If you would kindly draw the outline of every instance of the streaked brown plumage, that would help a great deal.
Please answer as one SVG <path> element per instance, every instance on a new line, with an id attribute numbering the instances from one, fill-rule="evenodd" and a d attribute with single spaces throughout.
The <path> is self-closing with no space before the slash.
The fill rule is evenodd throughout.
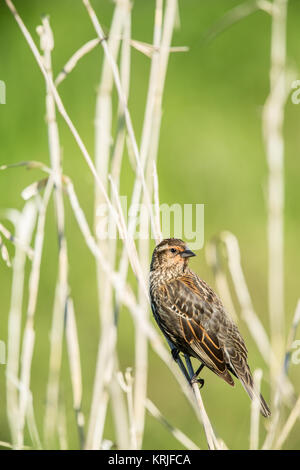
<path id="1" fill-rule="evenodd" d="M 247 360 L 247 349 L 243 339 L 236 325 L 227 313 L 219 298 L 209 286 L 188 268 L 188 259 L 195 254 L 190 251 L 181 239 L 164 239 L 154 250 L 150 270 L 150 294 L 152 310 L 156 321 L 167 339 L 171 341 L 178 351 L 196 358 L 230 385 L 235 386 L 231 373 L 240 380 L 251 399 L 258 395 L 254 388 L 253 380 Z M 262 415 L 266 417 L 270 416 L 270 410 L 263 397 L 259 395 L 260 406 Z"/>

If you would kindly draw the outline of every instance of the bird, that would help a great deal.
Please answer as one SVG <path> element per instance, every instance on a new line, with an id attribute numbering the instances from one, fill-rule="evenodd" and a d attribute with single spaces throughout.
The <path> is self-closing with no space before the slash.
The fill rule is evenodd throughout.
<path id="1" fill-rule="evenodd" d="M 233 376 L 239 380 L 251 399 L 257 398 L 259 402 L 261 415 L 268 418 L 271 414 L 269 407 L 261 394 L 256 391 L 250 368 L 248 364 L 248 350 L 236 324 L 226 311 L 220 299 L 210 286 L 188 267 L 189 258 L 196 256 L 182 239 L 168 238 L 160 242 L 154 249 L 150 267 L 149 286 L 151 306 L 154 318 L 165 337 L 173 346 L 172 354 L 175 360 L 180 353 L 197 359 L 201 362 L 199 368 L 191 379 L 191 383 L 199 382 L 200 386 L 204 386 L 204 380 L 197 377 L 205 366 L 230 385 L 234 386 Z"/>

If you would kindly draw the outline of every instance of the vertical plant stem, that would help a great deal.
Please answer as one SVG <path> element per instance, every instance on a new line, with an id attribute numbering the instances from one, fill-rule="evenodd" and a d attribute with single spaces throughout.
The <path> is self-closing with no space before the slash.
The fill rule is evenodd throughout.
<path id="1" fill-rule="evenodd" d="M 81 406 L 82 400 L 82 380 L 81 367 L 80 352 L 77 329 L 73 302 L 71 298 L 68 298 L 67 302 L 66 319 L 66 337 L 69 361 L 73 396 L 73 410 L 74 408 L 78 432 L 80 447 L 82 449 L 84 445 L 84 417 Z"/>
<path id="2" fill-rule="evenodd" d="M 130 441 L 130 437 L 127 412 L 124 396 L 116 378 L 119 367 L 118 354 L 115 349 L 114 371 L 113 378 L 111 385 L 111 398 L 112 410 L 116 435 L 117 446 L 122 449 L 128 449 Z M 120 75 L 121 85 L 127 100 L 129 95 L 130 81 L 131 51 L 130 43 L 131 37 L 131 13 L 132 5 L 129 0 L 119 3 L 123 11 L 123 27 L 122 42 L 120 62 Z M 118 107 L 118 114 L 117 131 L 111 157 L 111 180 L 118 193 L 120 185 L 120 181 L 121 169 L 124 152 L 126 132 L 124 111 L 119 102 Z M 112 269 L 115 269 L 117 253 L 117 238 L 109 237 L 108 243 L 109 259 Z M 117 324 L 118 318 L 119 304 L 115 295 L 113 308 L 114 310 L 114 319 Z M 117 205 L 117 200 L 114 194 L 114 188 L 111 186 L 111 199 Z M 112 214 L 109 214 L 109 223 L 114 224 Z M 113 291 L 113 287 L 109 281 L 108 287 Z"/>
<path id="3" fill-rule="evenodd" d="M 129 433 L 129 429 L 128 416 L 125 399 L 117 379 L 117 375 L 119 371 L 119 364 L 118 357 L 115 351 L 114 365 L 114 369 L 112 379 L 110 385 L 110 392 L 112 405 L 112 412 L 113 416 L 116 435 L 116 441 L 118 449 L 125 450 L 129 448 L 130 438 Z"/>
<path id="4" fill-rule="evenodd" d="M 110 65 L 112 72 L 116 89 L 118 96 L 119 102 L 122 107 L 128 135 L 131 143 L 133 154 L 134 155 L 137 168 L 137 176 L 141 181 L 142 187 L 144 192 L 153 231 L 155 231 L 154 218 L 153 211 L 144 176 L 144 169 L 135 135 L 131 117 L 127 104 L 127 98 L 122 87 L 120 76 L 117 64 L 109 50 L 107 42 L 104 35 L 102 27 L 89 0 L 82 0 L 84 5 L 86 8 L 98 36 L 101 41 L 101 44 L 104 50 L 105 55 Z M 177 0 L 168 0 L 172 2 Z"/>
<path id="5" fill-rule="evenodd" d="M 291 411 L 289 416 L 286 422 L 282 428 L 279 436 L 275 444 L 274 448 L 277 449 L 281 449 L 288 436 L 300 414 L 300 395 L 295 405 Z"/>
<path id="6" fill-rule="evenodd" d="M 107 411 L 108 395 L 103 378 L 105 369 L 112 366 L 115 356 L 114 345 L 110 344 L 107 349 L 103 349 L 103 342 L 107 345 L 107 335 L 111 328 L 116 329 L 113 304 L 113 292 L 111 284 L 104 271 L 101 263 L 98 258 L 96 262 L 100 321 L 101 325 L 101 333 L 94 385 L 94 389 L 86 447 L 91 448 L 99 445 L 99 429 L 103 430 Z M 103 61 L 101 78 L 96 101 L 95 134 L 95 159 L 97 172 L 102 181 L 107 192 L 108 175 L 110 162 L 112 111 L 112 94 L 114 82 L 111 67 L 106 55 Z M 102 229 L 108 233 L 100 233 L 99 225 L 103 216 L 102 212 L 105 200 L 101 191 L 96 187 L 95 200 L 95 230 L 98 247 L 114 269 L 116 247 L 116 240 L 109 240 L 109 224 Z M 117 1 L 110 31 L 108 43 L 108 50 L 116 62 L 120 45 L 120 39 L 126 14 L 126 6 L 124 2 Z M 119 445 L 123 447 L 127 445 L 126 436 Z M 102 412 L 98 414 L 97 409 L 102 406 Z M 123 429 L 123 433 L 117 432 L 119 436 L 125 434 Z M 112 407 L 117 406 L 113 400 Z M 114 425 L 119 425 L 117 420 Z M 108 216 L 112 219 L 112 213 Z M 104 422 L 99 422 L 100 418 Z"/>
<path id="7" fill-rule="evenodd" d="M 17 245 L 12 265 L 13 272 L 11 296 L 11 302 L 8 323 L 8 349 L 7 360 L 6 383 L 7 409 L 8 421 L 12 439 L 13 447 L 18 448 L 22 445 L 23 439 L 22 426 L 22 422 L 20 414 L 18 385 L 19 363 L 21 336 L 22 309 L 24 285 L 26 254 L 21 247 Z M 17 215 L 17 219 L 15 220 L 16 236 L 24 246 L 29 246 L 35 222 L 36 212 L 36 205 L 31 201 L 26 203 L 22 213 Z"/>
<path id="8" fill-rule="evenodd" d="M 58 419 L 59 389 L 60 373 L 62 358 L 62 353 L 64 322 L 64 317 L 67 303 L 68 289 L 68 262 L 67 247 L 65 235 L 64 206 L 62 187 L 62 175 L 60 149 L 58 129 L 56 119 L 55 102 L 52 91 L 48 81 L 46 83 L 46 116 L 48 128 L 48 139 L 51 167 L 53 171 L 53 177 L 55 188 L 54 197 L 55 209 L 58 237 L 58 276 L 56 286 L 50 340 L 49 378 L 48 379 L 46 405 L 44 421 L 44 430 L 46 445 L 51 448 L 54 442 L 54 438 L 57 431 Z M 38 29 L 41 41 L 41 47 L 44 53 L 44 62 L 47 75 L 52 79 L 52 74 L 51 53 L 54 46 L 53 36 L 48 17 L 43 17 L 42 24 Z"/>
<path id="9" fill-rule="evenodd" d="M 113 324 L 110 329 L 106 331 L 106 336 L 101 338 L 100 347 L 98 351 L 96 375 L 94 383 L 92 407 L 92 411 L 94 411 L 95 415 L 90 415 L 89 425 L 85 449 L 92 450 L 99 450 L 101 447 L 106 416 L 109 396 L 109 386 L 112 379 L 114 360 L 113 354 L 107 355 L 107 351 L 114 351 L 116 344 L 116 330 Z M 101 400 L 96 401 L 100 395 Z"/>
<path id="10" fill-rule="evenodd" d="M 57 429 L 60 450 L 68 450 L 69 447 L 68 444 L 67 426 L 66 411 L 64 402 L 61 399 L 59 402 L 58 412 Z"/>
<path id="11" fill-rule="evenodd" d="M 240 251 L 237 238 L 231 232 L 222 232 L 220 236 L 226 247 L 228 259 L 228 265 L 239 303 L 241 307 L 241 314 L 249 329 L 255 341 L 260 352 L 267 364 L 269 363 L 272 352 L 268 336 L 259 318 L 254 309 L 249 291 L 242 268 Z"/>
<path id="12" fill-rule="evenodd" d="M 24 431 L 25 419 L 28 409 L 28 392 L 30 389 L 30 380 L 33 352 L 35 339 L 34 320 L 38 294 L 40 273 L 41 260 L 44 240 L 44 233 L 47 207 L 53 188 L 53 181 L 51 176 L 48 180 L 43 199 L 41 202 L 39 195 L 36 200 L 39 202 L 39 213 L 34 248 L 34 253 L 29 281 L 29 297 L 28 302 L 26 322 L 24 331 L 22 352 L 21 359 L 21 379 L 22 387 L 20 391 L 20 399 L 19 403 L 20 411 L 20 419 L 21 433 L 20 437 L 21 441 L 19 445 L 24 446 Z"/>
<path id="13" fill-rule="evenodd" d="M 136 425 L 136 431 L 137 445 L 140 450 L 143 438 L 145 415 L 145 402 L 147 394 L 148 353 L 148 340 L 138 322 L 135 327 L 135 371 L 134 394 L 134 418 Z M 157 81 L 154 79 L 158 76 L 158 72 L 160 53 L 159 48 L 161 42 L 163 11 L 163 0 L 158 0 L 156 3 L 153 40 L 153 45 L 159 52 L 154 52 L 152 60 L 148 93 L 148 98 L 142 135 L 141 148 L 141 161 L 143 169 L 149 155 L 148 152 L 150 146 L 154 116 L 154 106 L 148 103 L 154 102 L 154 95 L 157 88 Z M 143 209 L 145 205 L 145 199 L 143 196 L 140 217 L 139 257 L 141 261 L 146 283 L 146 277 L 149 267 L 149 220 Z M 149 315 L 149 311 L 148 300 L 139 284 L 138 299 L 142 312 L 146 319 Z M 147 179 L 147 184 L 151 198 L 151 190 L 149 187 L 149 179 Z M 141 186 L 137 186 L 138 192 L 141 192 Z"/>
<path id="14" fill-rule="evenodd" d="M 287 96 L 286 83 L 286 21 L 288 0 L 274 0 L 272 14 L 271 53 L 270 80 L 270 93 L 264 107 L 263 118 L 263 129 L 269 173 L 268 178 L 268 274 L 269 284 L 268 289 L 271 336 L 271 345 L 273 353 L 270 365 L 272 387 L 274 400 L 274 385 L 277 379 L 284 352 L 284 333 L 285 329 L 284 318 L 284 238 L 283 221 L 284 199 L 284 145 L 283 132 L 284 108 Z"/>
<path id="15" fill-rule="evenodd" d="M 259 447 L 259 432 L 260 410 L 260 405 L 259 401 L 258 396 L 255 396 L 251 403 L 251 411 L 250 434 L 250 450 L 257 450 Z M 259 395 L 260 392 L 260 388 L 262 377 L 262 369 L 256 369 L 253 374 L 254 386 Z"/>
<path id="16" fill-rule="evenodd" d="M 133 401 L 133 378 L 131 372 L 131 368 L 127 368 L 125 374 L 125 380 L 123 374 L 119 371 L 118 378 L 120 386 L 125 393 L 127 398 L 128 415 L 129 419 L 130 437 L 130 449 L 137 449 L 137 443 L 136 426 L 134 414 Z"/>

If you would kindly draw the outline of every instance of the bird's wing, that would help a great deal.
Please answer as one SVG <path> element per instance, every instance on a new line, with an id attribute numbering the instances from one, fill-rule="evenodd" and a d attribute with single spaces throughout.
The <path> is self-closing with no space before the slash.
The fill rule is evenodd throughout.
<path id="1" fill-rule="evenodd" d="M 255 388 L 252 375 L 247 360 L 247 349 L 236 325 L 233 322 L 227 330 L 224 350 L 228 369 L 240 380 L 244 388 L 252 400 L 255 396 L 260 401 L 260 410 L 263 416 L 267 417 L 271 415 L 271 412 L 262 395 Z M 225 333 L 221 329 L 219 333 L 220 341 L 223 341 L 222 335 Z"/>
<path id="2" fill-rule="evenodd" d="M 165 285 L 166 290 L 165 292 L 164 307 L 167 308 L 178 316 L 182 334 L 185 340 L 201 361 L 202 361 L 219 375 L 228 375 L 229 379 L 225 380 L 232 384 L 233 382 L 227 370 L 224 354 L 219 342 L 218 338 L 213 330 L 209 326 L 210 322 L 209 317 L 213 315 L 213 305 L 205 300 L 205 296 L 201 295 L 201 287 L 199 291 L 197 279 L 192 276 L 186 275 L 171 281 Z"/>
<path id="3" fill-rule="evenodd" d="M 227 365 L 230 371 L 237 377 L 241 380 L 246 389 L 253 387 L 253 381 L 252 376 L 247 360 L 248 352 L 245 344 L 236 325 L 232 323 L 226 328 L 226 333 L 221 325 L 219 332 L 219 337 L 220 341 L 224 344 L 224 349 Z"/>

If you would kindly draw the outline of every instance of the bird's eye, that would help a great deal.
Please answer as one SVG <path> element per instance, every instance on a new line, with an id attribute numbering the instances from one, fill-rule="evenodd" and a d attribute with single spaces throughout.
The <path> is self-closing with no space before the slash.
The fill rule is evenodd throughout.
<path id="1" fill-rule="evenodd" d="M 174 248 L 172 248 L 170 249 L 171 253 L 175 253 L 178 251 Z"/>

